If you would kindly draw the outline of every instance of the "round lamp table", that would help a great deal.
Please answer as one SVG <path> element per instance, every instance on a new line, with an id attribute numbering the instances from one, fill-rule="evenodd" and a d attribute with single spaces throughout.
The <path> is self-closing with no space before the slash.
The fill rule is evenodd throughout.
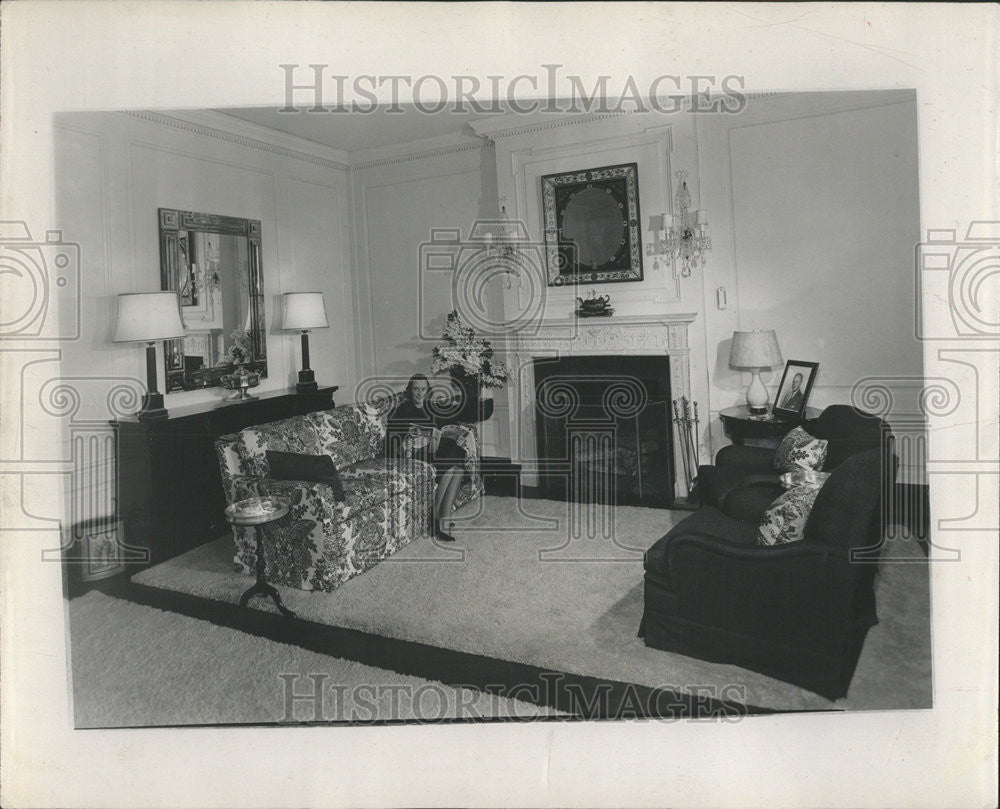
<path id="1" fill-rule="evenodd" d="M 774 414 L 769 411 L 761 416 L 752 415 L 746 404 L 722 409 L 719 413 L 726 433 L 735 444 L 746 444 L 776 448 L 781 439 L 792 429 L 808 419 L 816 418 L 820 411 L 808 407 L 800 417 L 788 417 Z"/>
<path id="2" fill-rule="evenodd" d="M 239 603 L 240 607 L 244 607 L 254 595 L 259 595 L 272 598 L 278 609 L 284 616 L 294 618 L 296 614 L 284 606 L 277 589 L 266 581 L 263 537 L 266 525 L 279 520 L 290 511 L 290 501 L 279 497 L 254 497 L 239 501 L 226 508 L 225 513 L 227 520 L 234 525 L 254 527 L 256 535 L 256 582 L 242 594 Z"/>

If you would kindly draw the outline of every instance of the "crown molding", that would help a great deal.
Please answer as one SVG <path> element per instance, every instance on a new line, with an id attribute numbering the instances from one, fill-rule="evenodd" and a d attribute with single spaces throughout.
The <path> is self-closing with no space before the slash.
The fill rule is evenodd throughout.
<path id="1" fill-rule="evenodd" d="M 509 112 L 469 121 L 469 126 L 477 136 L 490 140 L 534 134 L 545 130 L 615 119 L 627 119 L 648 120 L 652 118 L 668 118 L 673 115 L 704 114 L 703 110 L 694 108 L 701 105 L 717 103 L 726 97 L 719 94 L 712 94 L 697 101 L 689 96 L 672 97 L 660 100 L 666 109 L 627 109 L 616 111 L 574 114 L 567 112 L 558 113 L 538 111 L 526 115 Z M 769 91 L 762 92 L 750 91 L 741 94 L 747 103 L 757 103 L 778 97 L 808 94 L 795 92 Z M 646 126 L 646 132 L 670 126 L 671 122 Z M 669 105 L 679 103 L 679 109 L 670 110 Z M 889 103 L 883 99 L 869 103 L 878 104 Z"/>
<path id="2" fill-rule="evenodd" d="M 470 120 L 469 125 L 477 136 L 488 140 L 525 135 L 551 129 L 641 114 L 633 111 L 594 113 L 576 115 L 544 113 L 538 113 L 528 116 L 511 113 L 506 115 Z M 529 122 L 517 124 L 514 121 L 524 121 L 525 117 L 530 117 Z"/>
<path id="3" fill-rule="evenodd" d="M 121 110 L 124 114 L 162 126 L 167 126 L 265 152 L 341 170 L 349 169 L 349 160 L 347 152 L 273 129 L 255 124 L 212 110 L 195 110 L 160 112 L 145 110 Z"/>
<path id="4" fill-rule="evenodd" d="M 387 166 L 404 162 L 429 158 L 466 151 L 480 150 L 488 146 L 488 142 L 478 139 L 471 139 L 469 135 L 461 133 L 450 134 L 369 149 L 351 151 L 350 156 L 351 171 Z"/>

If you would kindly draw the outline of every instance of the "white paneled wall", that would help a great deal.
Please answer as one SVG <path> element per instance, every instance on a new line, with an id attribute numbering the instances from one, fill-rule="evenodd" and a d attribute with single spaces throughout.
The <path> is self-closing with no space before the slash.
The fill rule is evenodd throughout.
<path id="1" fill-rule="evenodd" d="M 261 220 L 268 373 L 259 390 L 286 388 L 294 382 L 299 362 L 297 338 L 280 330 L 278 300 L 284 291 L 323 291 L 332 328 L 315 332 L 311 339 L 311 363 L 320 382 L 352 388 L 356 375 L 353 337 L 356 328 L 350 267 L 348 185 L 347 171 L 333 161 L 294 152 L 160 115 L 112 113 L 59 114 L 55 123 L 56 220 L 65 240 L 80 244 L 81 331 L 79 339 L 62 343 L 60 361 L 43 370 L 38 363 L 25 377 L 25 401 L 39 403 L 39 412 L 52 421 L 44 442 L 53 456 L 81 470 L 91 489 L 109 478 L 100 468 L 111 463 L 104 443 L 74 440 L 79 431 L 100 434 L 114 415 L 108 392 L 125 386 L 140 392 L 146 383 L 143 346 L 111 343 L 118 293 L 160 290 L 158 208 L 166 207 Z M 167 394 L 167 409 L 216 401 L 223 395 L 219 388 Z M 77 502 L 109 503 L 105 492 L 82 492 Z M 74 447 L 94 447 L 93 457 L 74 458 Z M 159 390 L 163 388 L 162 347 L 158 346 Z"/>
<path id="2" fill-rule="evenodd" d="M 465 271 L 479 254 L 469 238 L 477 221 L 496 216 L 496 197 L 491 180 L 493 153 L 482 141 L 430 149 L 417 143 L 409 155 L 395 148 L 392 158 L 370 160 L 352 170 L 352 187 L 357 285 L 356 309 L 359 313 L 358 362 L 368 380 L 401 389 L 412 374 L 419 372 L 431 376 L 431 350 L 440 340 L 449 310 L 468 311 L 469 295 L 483 294 L 474 305 L 495 315 L 501 311 L 499 278 L 474 292 L 465 282 L 474 276 Z M 481 443 L 485 455 L 506 454 L 506 398 L 501 394 L 496 397 L 496 415 L 481 426 Z"/>
<path id="3" fill-rule="evenodd" d="M 743 115 L 705 117 L 699 129 L 702 188 L 713 222 L 713 249 L 706 274 L 706 305 L 712 412 L 742 402 L 749 377 L 728 368 L 729 347 L 734 329 L 775 329 L 785 358 L 820 363 L 809 405 L 821 408 L 831 403 L 853 403 L 877 411 L 885 395 L 893 399 L 887 418 L 897 429 L 911 433 L 923 418 L 917 400 L 922 384 L 922 346 L 914 336 L 917 287 L 913 250 L 920 239 L 917 172 L 916 103 L 912 91 L 875 93 L 803 94 L 757 100 Z M 918 483 L 923 474 L 917 459 L 902 471 L 907 479 Z M 714 290 L 726 286 L 729 308 L 720 311 L 715 305 Z M 783 369 L 762 376 L 773 398 Z M 717 449 L 725 440 L 716 418 L 712 444 Z"/>

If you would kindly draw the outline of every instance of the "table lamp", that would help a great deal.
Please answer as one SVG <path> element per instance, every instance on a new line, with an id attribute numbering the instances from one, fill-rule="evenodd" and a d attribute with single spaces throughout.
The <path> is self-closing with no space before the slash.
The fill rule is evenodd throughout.
<path id="1" fill-rule="evenodd" d="M 314 373 L 310 368 L 308 333 L 311 329 L 328 327 L 323 298 L 323 294 L 318 292 L 286 293 L 282 295 L 282 330 L 301 331 L 302 368 L 298 374 L 297 393 L 304 393 L 316 391 L 318 387 L 314 377 Z"/>
<path id="2" fill-rule="evenodd" d="M 731 368 L 751 371 L 752 379 L 746 393 L 746 398 L 751 414 L 758 415 L 766 413 L 769 398 L 767 390 L 760 378 L 760 371 L 782 365 L 783 360 L 774 330 L 754 330 L 752 331 L 734 331 L 729 364 Z"/>
<path id="3" fill-rule="evenodd" d="M 168 415 L 162 394 L 157 391 L 157 379 L 155 341 L 173 339 L 184 336 L 184 327 L 180 316 L 178 296 L 173 290 L 149 293 L 127 293 L 118 295 L 118 313 L 113 342 L 146 342 L 147 393 L 142 399 L 142 407 L 136 417 L 142 421 L 153 421 L 166 419 Z"/>

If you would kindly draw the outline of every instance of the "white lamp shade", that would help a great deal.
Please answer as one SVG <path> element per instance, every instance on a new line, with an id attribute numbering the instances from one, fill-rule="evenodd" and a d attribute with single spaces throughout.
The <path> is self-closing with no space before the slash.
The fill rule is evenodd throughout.
<path id="1" fill-rule="evenodd" d="M 318 292 L 307 293 L 285 293 L 282 297 L 282 330 L 304 330 L 329 327 L 324 306 L 323 294 Z"/>
<path id="2" fill-rule="evenodd" d="M 142 341 L 147 342 L 184 337 L 184 327 L 180 316 L 178 296 L 173 290 L 149 293 L 128 293 L 118 295 L 118 314 L 113 341 L 118 342 Z"/>
<path id="3" fill-rule="evenodd" d="M 771 330 L 755 330 L 751 331 L 734 331 L 729 364 L 731 368 L 769 368 L 782 365 L 783 361 L 775 332 Z"/>

